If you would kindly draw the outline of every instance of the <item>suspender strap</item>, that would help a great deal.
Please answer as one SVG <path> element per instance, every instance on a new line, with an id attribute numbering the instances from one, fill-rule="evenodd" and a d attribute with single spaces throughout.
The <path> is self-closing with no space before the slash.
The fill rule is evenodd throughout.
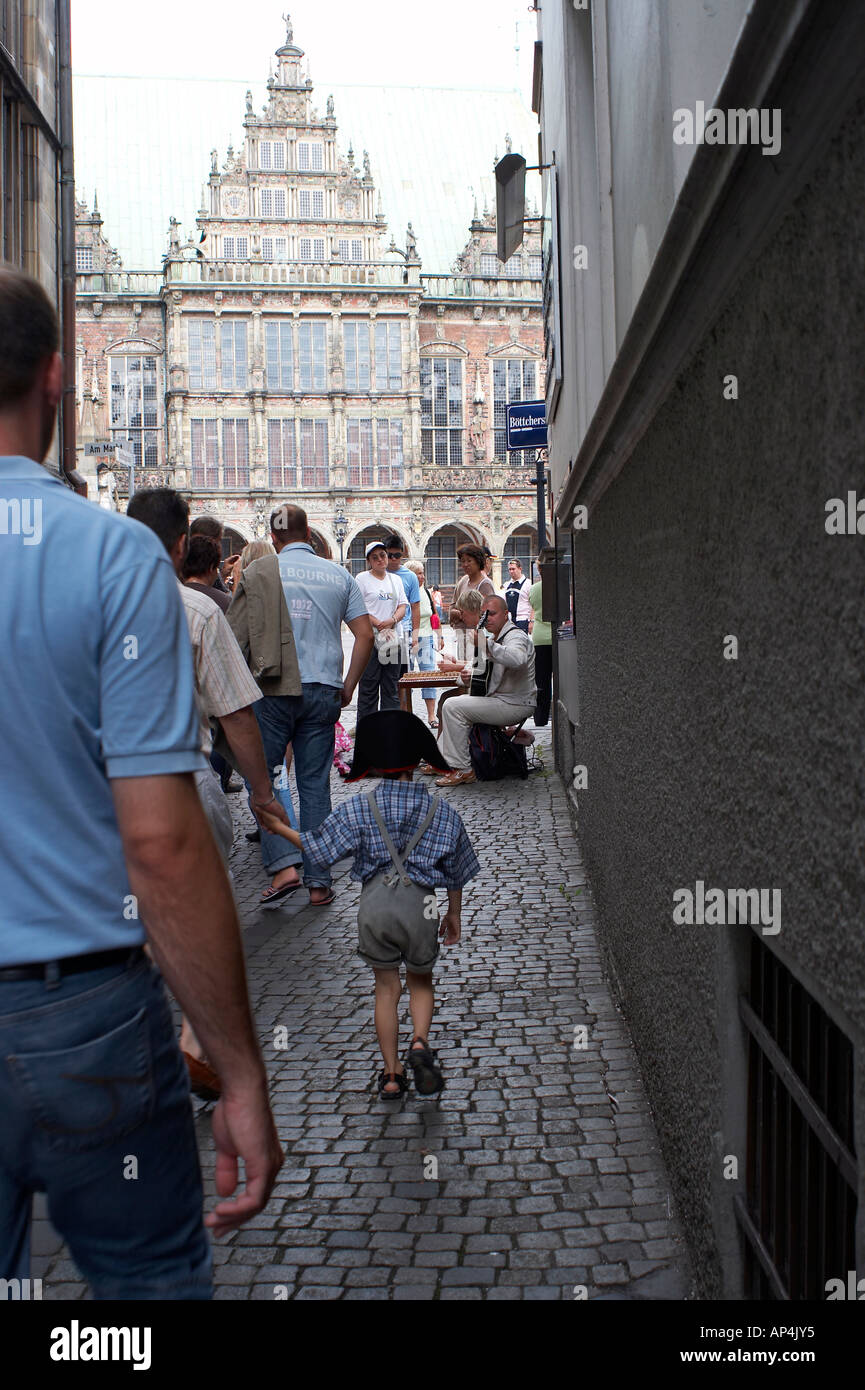
<path id="1" fill-rule="evenodd" d="M 411 882 L 406 870 L 404 862 L 391 837 L 377 803 L 374 790 L 367 797 L 385 843 L 394 865 L 403 881 L 407 883 Z M 437 794 L 433 799 L 427 815 L 419 829 L 402 852 L 406 861 L 430 826 L 436 811 L 439 799 Z"/>

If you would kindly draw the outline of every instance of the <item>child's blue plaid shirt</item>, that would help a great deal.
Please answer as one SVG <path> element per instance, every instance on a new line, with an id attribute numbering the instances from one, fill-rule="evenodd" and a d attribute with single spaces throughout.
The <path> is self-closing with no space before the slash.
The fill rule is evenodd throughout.
<path id="1" fill-rule="evenodd" d="M 368 801 L 368 792 L 363 792 L 343 804 L 328 817 L 316 831 L 301 833 L 302 845 L 313 870 L 324 869 L 349 854 L 355 855 L 350 877 L 361 882 L 393 864 Z M 461 818 L 451 805 L 441 798 L 431 824 L 405 863 L 408 873 L 414 882 L 424 887 L 458 889 L 479 873 L 480 867 Z M 384 780 L 375 789 L 377 803 L 398 852 L 408 843 L 427 815 L 431 798 L 421 784 Z"/>

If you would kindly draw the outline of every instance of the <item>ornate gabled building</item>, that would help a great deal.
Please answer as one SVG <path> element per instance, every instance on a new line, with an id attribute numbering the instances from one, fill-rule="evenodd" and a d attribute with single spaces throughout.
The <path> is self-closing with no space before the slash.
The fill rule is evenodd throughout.
<path id="1" fill-rule="evenodd" d="M 529 223 L 524 250 L 505 268 L 495 258 L 495 217 L 475 211 L 468 243 L 449 276 L 424 276 L 421 258 L 423 226 L 390 239 L 368 152 L 341 149 L 333 97 L 320 112 L 290 22 L 259 114 L 247 92 L 243 145 L 221 162 L 214 150 L 194 233 L 184 242 L 173 218 L 157 294 L 131 297 L 103 239 L 99 216 L 79 207 L 79 348 L 86 435 L 127 440 L 141 478 L 166 480 L 189 496 L 193 512 L 217 513 L 226 524 L 232 546 L 266 534 L 269 513 L 284 500 L 299 500 L 308 512 L 317 547 L 359 570 L 368 536 L 396 530 L 414 556 L 426 557 L 430 582 L 455 583 L 457 545 L 475 539 L 502 556 L 517 552 L 526 560 L 534 547 L 534 471 L 506 461 L 503 410 L 508 401 L 543 396 L 540 235 Z M 144 402 L 153 400 L 154 381 L 160 438 L 153 453 Z M 121 499 L 127 488 L 127 473 L 116 478 Z M 128 372 L 138 345 L 141 366 Z M 150 323 L 156 302 L 161 322 Z"/>

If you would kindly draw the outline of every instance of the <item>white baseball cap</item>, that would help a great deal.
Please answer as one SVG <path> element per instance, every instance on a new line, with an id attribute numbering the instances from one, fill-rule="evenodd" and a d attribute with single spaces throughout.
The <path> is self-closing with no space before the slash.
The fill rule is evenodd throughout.
<path id="1" fill-rule="evenodd" d="M 372 551 L 379 548 L 386 550 L 384 542 L 380 541 L 369 543 L 365 550 L 365 558 L 368 558 Z"/>

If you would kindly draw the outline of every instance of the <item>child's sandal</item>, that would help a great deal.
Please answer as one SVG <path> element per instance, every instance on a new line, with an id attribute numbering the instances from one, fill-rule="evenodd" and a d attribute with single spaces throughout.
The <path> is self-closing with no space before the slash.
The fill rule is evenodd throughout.
<path id="1" fill-rule="evenodd" d="M 400 1074 L 394 1073 L 387 1073 L 383 1071 L 379 1077 L 378 1090 L 379 1097 L 386 1100 L 393 1100 L 398 1099 L 408 1090 L 408 1084 L 405 1072 Z M 399 1089 L 395 1091 L 389 1091 L 384 1088 L 390 1083 L 396 1083 Z"/>
<path id="2" fill-rule="evenodd" d="M 412 1067 L 416 1089 L 419 1095 L 431 1097 L 444 1089 L 445 1083 L 443 1075 L 437 1064 L 436 1055 L 428 1047 L 424 1039 L 417 1037 L 412 1040 L 412 1044 L 407 1055 L 407 1062 Z M 424 1046 L 415 1049 L 413 1043 L 420 1041 Z"/>

